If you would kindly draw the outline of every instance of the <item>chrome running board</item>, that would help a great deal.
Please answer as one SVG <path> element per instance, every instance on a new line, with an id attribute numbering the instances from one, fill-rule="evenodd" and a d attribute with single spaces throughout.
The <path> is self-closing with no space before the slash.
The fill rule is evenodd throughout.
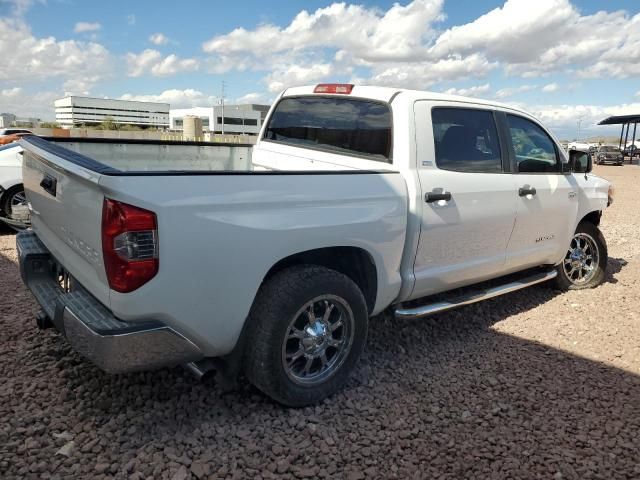
<path id="1" fill-rule="evenodd" d="M 549 271 L 538 273 L 498 286 L 485 289 L 480 291 L 476 290 L 467 295 L 463 295 L 447 300 L 440 301 L 411 308 L 397 308 L 395 311 L 396 318 L 408 319 L 425 317 L 437 313 L 445 311 L 462 306 L 471 304 L 499 296 L 550 280 L 557 276 L 557 272 L 555 269 Z"/>

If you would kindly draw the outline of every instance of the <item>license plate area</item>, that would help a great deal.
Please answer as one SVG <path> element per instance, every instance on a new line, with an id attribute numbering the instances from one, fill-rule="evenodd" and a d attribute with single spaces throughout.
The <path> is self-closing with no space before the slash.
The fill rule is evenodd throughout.
<path id="1" fill-rule="evenodd" d="M 65 293 L 69 293 L 75 289 L 75 281 L 71 275 L 58 263 L 52 260 L 51 263 L 51 273 L 54 281 L 60 292 Z"/>

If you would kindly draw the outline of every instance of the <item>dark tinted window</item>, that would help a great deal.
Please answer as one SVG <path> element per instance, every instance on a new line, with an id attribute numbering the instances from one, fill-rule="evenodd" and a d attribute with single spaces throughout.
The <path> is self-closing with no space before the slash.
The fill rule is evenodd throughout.
<path id="1" fill-rule="evenodd" d="M 224 125 L 240 125 L 257 126 L 257 119 L 240 118 L 228 117 L 224 117 Z M 220 124 L 222 123 L 222 117 L 217 117 L 217 123 Z"/>
<path id="2" fill-rule="evenodd" d="M 265 135 L 266 140 L 298 145 L 304 147 L 318 148 L 334 152 L 367 156 L 375 160 L 389 161 L 391 144 L 391 115 L 388 105 L 380 103 L 343 97 L 297 97 L 285 98 L 280 101 L 270 119 Z"/>
<path id="3" fill-rule="evenodd" d="M 432 113 L 432 119 L 435 143 L 436 165 L 441 169 L 463 172 L 488 173 L 497 173 L 502 172 L 502 162 L 497 130 L 492 112 L 474 109 L 452 108 L 433 108 Z"/>
<path id="4" fill-rule="evenodd" d="M 509 128 L 517 164 L 517 171 L 525 173 L 538 173 L 559 172 L 559 163 L 554 143 L 547 133 L 539 126 L 533 122 L 522 117 L 511 115 L 507 115 Z"/>

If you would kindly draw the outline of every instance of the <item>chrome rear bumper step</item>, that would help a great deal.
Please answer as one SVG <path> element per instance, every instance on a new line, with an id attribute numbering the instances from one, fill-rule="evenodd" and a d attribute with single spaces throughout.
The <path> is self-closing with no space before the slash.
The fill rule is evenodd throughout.
<path id="1" fill-rule="evenodd" d="M 411 308 L 397 308 L 395 311 L 396 318 L 408 319 L 425 317 L 437 313 L 445 311 L 462 306 L 471 304 L 499 296 L 550 280 L 557 276 L 557 271 L 555 269 L 544 272 L 541 272 L 513 281 L 497 286 L 481 290 L 475 290 L 467 295 L 462 295 L 446 300 L 442 300 Z"/>

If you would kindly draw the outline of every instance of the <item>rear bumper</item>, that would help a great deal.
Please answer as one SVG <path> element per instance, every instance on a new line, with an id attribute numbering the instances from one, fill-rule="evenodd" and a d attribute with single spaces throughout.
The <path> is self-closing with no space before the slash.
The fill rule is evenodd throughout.
<path id="1" fill-rule="evenodd" d="M 17 246 L 21 275 L 23 280 L 57 329 L 67 338 L 72 347 L 103 370 L 110 373 L 122 373 L 182 364 L 202 359 L 203 355 L 196 345 L 171 328 L 157 321 L 127 322 L 115 318 L 111 312 L 80 286 L 71 281 L 72 286 L 68 292 L 63 291 L 56 279 L 59 265 L 34 232 L 29 230 L 21 232 L 17 235 Z"/>

